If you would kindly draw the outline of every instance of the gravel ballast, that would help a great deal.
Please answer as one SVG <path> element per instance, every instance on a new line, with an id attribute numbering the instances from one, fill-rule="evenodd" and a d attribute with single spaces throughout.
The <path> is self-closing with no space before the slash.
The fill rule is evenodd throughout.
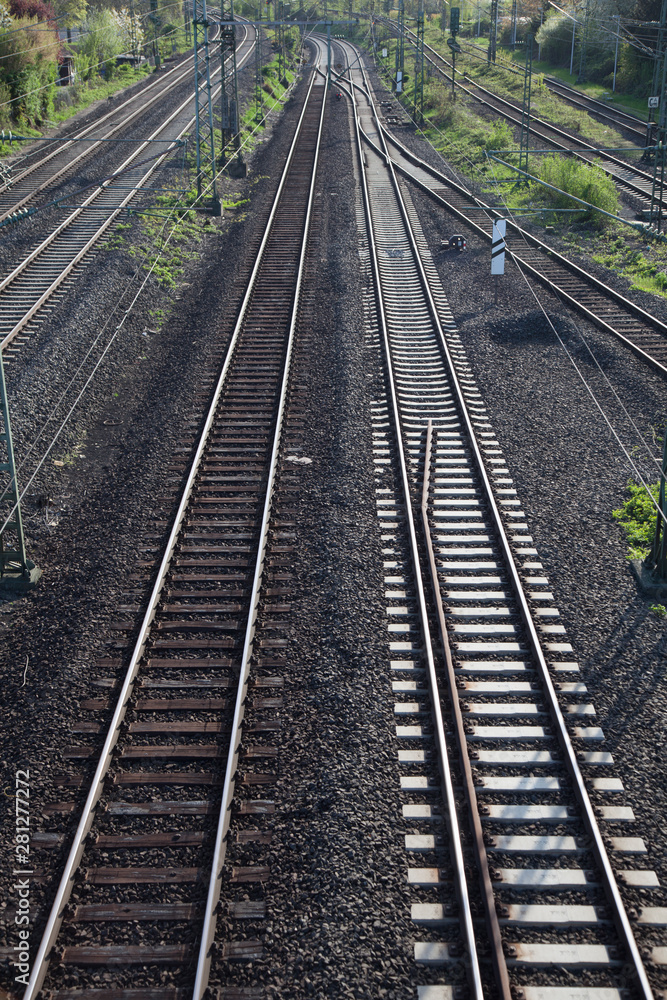
<path id="1" fill-rule="evenodd" d="M 289 506 L 297 512 L 296 588 L 289 639 L 285 700 L 289 721 L 281 736 L 282 766 L 272 849 L 251 858 L 271 866 L 264 961 L 229 972 L 216 965 L 214 981 L 264 985 L 270 997 L 414 998 L 413 928 L 406 880 L 388 658 L 381 542 L 377 531 L 369 406 L 376 392 L 366 348 L 348 112 L 335 99 L 330 106 L 318 188 L 318 238 L 293 378 L 309 390 L 302 454 L 313 463 L 296 467 L 301 489 Z M 13 787 L 14 770 L 24 762 L 34 776 L 32 806 L 39 830 L 48 828 L 39 818 L 78 714 L 77 701 L 85 693 L 136 560 L 142 532 L 150 530 L 152 500 L 170 480 L 167 468 L 214 352 L 224 337 L 265 218 L 297 109 L 290 104 L 270 144 L 258 151 L 245 189 L 253 196 L 248 215 L 207 238 L 185 274 L 188 285 L 168 295 L 154 283 L 108 357 L 58 455 L 64 466 L 46 465 L 25 508 L 30 550 L 46 574 L 38 591 L 7 608 L 0 675 L 9 723 L 2 750 L 4 783 Z M 610 512 L 622 502 L 630 468 L 522 279 L 510 265 L 495 304 L 487 248 L 469 235 L 467 253 L 438 257 L 439 271 L 473 371 L 504 453 L 589 691 L 650 852 L 648 864 L 666 882 L 664 743 L 664 625 L 638 593 L 625 560 L 625 547 Z M 75 303 L 60 304 L 8 374 L 16 403 L 16 432 L 19 455 L 59 393 L 63 378 L 109 310 L 134 265 L 121 248 L 99 256 L 76 283 Z M 662 428 L 667 412 L 663 382 L 607 336 L 584 324 L 541 290 L 537 292 L 629 449 L 636 444 L 626 417 L 581 345 L 580 328 L 644 436 Z M 432 247 L 460 228 L 424 195 L 411 192 Z M 36 861 L 46 880 L 33 883 L 35 906 L 52 892 L 59 853 L 40 852 Z M 12 848 L 11 815 L 3 821 L 4 842 Z M 160 327 L 150 315 L 159 309 L 169 316 Z M 9 854 L 5 898 L 12 905 Z M 0 945 L 14 944 L 12 926 Z"/>

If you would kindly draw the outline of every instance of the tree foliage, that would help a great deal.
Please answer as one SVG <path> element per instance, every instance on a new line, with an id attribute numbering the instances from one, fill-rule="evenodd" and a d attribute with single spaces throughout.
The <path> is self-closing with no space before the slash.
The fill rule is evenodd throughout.
<path id="1" fill-rule="evenodd" d="M 10 114 L 14 119 L 32 125 L 39 124 L 51 111 L 53 106 L 54 86 L 57 77 L 61 46 L 55 24 L 53 7 L 42 0 L 10 0 L 4 19 L 6 30 L 0 37 L 0 119 L 3 123 L 8 122 Z"/>

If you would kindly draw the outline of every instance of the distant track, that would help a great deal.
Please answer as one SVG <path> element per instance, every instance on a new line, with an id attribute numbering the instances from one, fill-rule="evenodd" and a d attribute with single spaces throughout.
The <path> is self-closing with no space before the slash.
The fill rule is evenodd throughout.
<path id="1" fill-rule="evenodd" d="M 27 151 L 26 158 L 33 161 L 21 169 L 7 182 L 0 185 L 0 222 L 31 202 L 40 194 L 52 187 L 85 162 L 105 145 L 105 140 L 120 136 L 134 122 L 138 121 L 152 108 L 183 82 L 192 80 L 192 56 L 188 56 L 175 67 L 154 79 L 150 84 L 82 129 L 68 135 L 61 142 L 55 137 L 46 139 Z"/>
<path id="2" fill-rule="evenodd" d="M 190 130 L 194 122 L 193 98 L 190 94 L 146 140 L 137 140 L 137 147 L 114 172 L 111 178 L 101 183 L 87 196 L 82 205 L 67 213 L 48 236 L 21 261 L 10 273 L 0 280 L 0 346 L 7 361 L 12 356 L 7 350 L 20 333 L 62 286 L 75 267 L 96 244 L 174 148 L 174 143 Z M 237 58 L 239 68 L 247 61 L 254 48 L 254 37 L 247 28 L 244 40 L 239 46 L 240 54 Z M 168 140 L 165 151 L 147 165 L 146 161 L 152 156 L 153 147 L 150 141 L 158 138 Z M 120 189 L 113 184 L 121 174 L 122 178 Z"/>
<path id="3" fill-rule="evenodd" d="M 652 188 L 652 174 L 624 160 L 619 156 L 602 150 L 593 144 L 570 134 L 563 129 L 531 114 L 530 127 L 531 136 L 539 138 L 554 149 L 569 153 L 586 163 L 597 160 L 608 175 L 613 179 L 619 190 L 642 208 L 649 208 Z M 495 94 L 484 86 L 468 78 L 457 78 L 454 85 L 462 92 L 495 113 L 500 115 L 514 126 L 521 126 L 521 107 L 514 102 Z M 451 62 L 431 46 L 425 45 L 425 58 L 447 81 L 451 82 Z M 416 34 L 407 28 L 405 33 L 415 42 Z M 662 203 L 667 210 L 667 199 Z"/>
<path id="4" fill-rule="evenodd" d="M 610 103 L 598 100 L 587 95 L 583 92 L 562 82 L 556 78 L 544 75 L 544 83 L 552 92 L 570 104 L 588 112 L 633 136 L 638 146 L 643 146 L 646 135 L 646 121 L 638 116 L 630 114 L 621 110 Z M 472 57 L 483 61 L 487 61 L 486 49 L 469 39 L 461 40 L 466 50 Z M 511 67 L 504 64 L 502 68 L 517 75 L 524 75 L 520 67 Z"/>

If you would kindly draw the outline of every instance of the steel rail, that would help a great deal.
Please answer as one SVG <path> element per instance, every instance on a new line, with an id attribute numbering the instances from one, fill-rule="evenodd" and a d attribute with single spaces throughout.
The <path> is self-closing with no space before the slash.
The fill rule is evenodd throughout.
<path id="1" fill-rule="evenodd" d="M 423 635 L 429 685 L 440 771 L 445 791 L 445 813 L 450 836 L 450 846 L 461 913 L 461 927 L 468 953 L 468 971 L 474 1000 L 484 1000 L 484 995 L 461 841 L 456 802 L 450 767 L 448 750 L 426 600 L 424 584 L 411 500 L 410 487 L 402 438 L 402 428 L 389 339 L 389 334 L 377 254 L 370 197 L 364 166 L 361 138 L 362 132 L 354 100 L 353 107 L 358 165 L 360 175 L 379 325 L 382 333 L 395 435 L 397 447 L 415 584 L 417 589 L 420 622 Z M 347 58 L 348 52 L 345 46 L 341 46 Z"/>
<path id="2" fill-rule="evenodd" d="M 95 815 L 95 809 L 103 790 L 103 785 L 111 763 L 113 750 L 118 739 L 120 728 L 124 720 L 150 630 L 179 538 L 194 485 L 213 424 L 216 410 L 227 379 L 233 356 L 240 334 L 240 325 L 237 323 L 226 352 L 225 358 L 206 417 L 173 523 L 143 617 L 100 756 L 73 839 L 60 881 L 33 965 L 30 979 L 22 1000 L 35 1000 L 42 986 L 47 973 L 50 959 L 64 916 L 64 912 L 71 894 L 75 877 Z M 249 281 L 254 284 L 259 268 L 259 255 Z M 269 224 L 259 249 L 261 254 L 268 239 Z M 249 289 L 243 300 L 242 311 L 246 310 L 250 295 Z M 275 216 L 277 201 L 268 220 L 270 224 Z M 285 179 L 283 175 L 279 192 L 283 189 Z"/>
<path id="3" fill-rule="evenodd" d="M 636 975 L 637 985 L 644 1000 L 653 1000 L 653 994 L 608 855 L 607 851 L 567 728 L 518 570 L 512 549 L 488 475 L 474 427 L 440 319 L 402 197 L 398 197 L 407 223 L 406 227 L 421 276 L 425 294 L 429 302 L 444 357 L 447 363 L 461 414 L 467 430 L 470 445 L 492 517 L 497 537 L 504 554 L 506 566 L 538 671 L 542 681 L 552 719 L 556 727 L 556 738 L 564 755 L 564 763 L 572 781 L 574 793 L 582 811 L 584 825 L 592 842 L 591 848 L 601 872 L 604 891 L 611 906 L 615 926 Z M 381 128 L 375 104 L 370 100 L 377 126 Z M 369 95 L 370 86 L 366 79 Z"/>
<path id="4" fill-rule="evenodd" d="M 326 92 L 322 100 L 300 255 L 291 310 L 285 362 L 260 533 L 260 542 L 250 599 L 250 611 L 245 632 L 236 700 L 219 816 L 193 995 L 193 1000 L 202 1000 L 208 985 L 217 918 L 217 906 L 220 895 L 222 871 L 226 854 L 227 840 L 238 760 L 253 645 L 273 495 L 291 367 L 291 362 L 306 259 L 326 102 Z M 267 227 L 262 242 L 249 287 L 244 298 L 239 328 L 245 314 L 270 231 L 289 172 L 316 77 L 313 72 L 310 86 Z M 318 39 L 319 57 L 324 54 Z"/>
<path id="5" fill-rule="evenodd" d="M 91 137 L 90 144 L 80 153 L 6 209 L 0 209 L 0 222 L 72 170 L 78 164 L 90 156 L 102 143 L 140 117 L 156 103 L 165 97 L 184 80 L 190 76 L 192 69 L 190 65 L 183 73 L 183 62 L 189 62 L 193 59 L 189 55 L 186 60 L 169 70 L 167 75 L 155 80 L 137 94 L 127 99 L 120 105 L 79 132 L 69 136 L 53 150 L 0 187 L 0 194 L 12 189 L 35 172 L 42 169 L 51 160 L 59 156 L 76 143 L 84 139 L 87 134 L 100 128 L 109 118 L 113 118 L 126 107 L 143 99 L 141 105 L 120 121 L 113 123 L 109 132 L 103 138 Z M 157 87 L 159 91 L 146 102 L 147 93 Z M 181 75 L 167 83 L 167 77 L 179 71 Z M 46 140 L 47 144 L 54 144 L 54 140 Z"/>
<path id="6" fill-rule="evenodd" d="M 445 628 L 443 647 L 447 667 L 451 666 L 452 677 L 448 676 L 449 685 L 460 759 L 463 771 L 472 830 L 474 835 L 474 849 L 485 907 L 485 918 L 492 947 L 492 962 L 499 992 L 503 1000 L 513 1000 L 506 960 L 502 945 L 502 936 L 495 907 L 493 892 L 479 814 L 475 815 L 476 794 L 474 788 L 474 782 L 466 750 L 464 725 L 458 700 L 455 678 L 452 684 L 453 670 Z M 402 196 L 386 146 L 384 152 L 380 151 L 389 174 L 399 210 L 427 305 L 436 332 L 444 337 L 439 318 Z M 385 336 L 385 343 L 392 395 L 396 412 L 395 416 L 402 472 L 404 476 L 405 503 L 410 526 L 411 542 L 414 531 L 411 495 L 400 435 L 401 426 L 391 360 L 388 332 Z M 420 558 L 415 538 L 413 552 L 415 563 L 415 578 L 418 582 L 420 602 L 424 599 L 423 580 Z M 364 69 L 359 67 L 367 89 L 367 98 L 381 138 L 384 142 L 379 120 Z M 440 705 L 434 661 L 432 683 L 433 701 Z M 463 396 L 459 392 L 459 406 L 463 404 Z M 430 641 L 428 647 L 432 654 Z"/>
<path id="7" fill-rule="evenodd" d="M 439 581 L 431 530 L 428 517 L 428 505 L 432 443 L 432 422 L 429 418 L 425 448 L 421 507 L 422 527 L 428 559 L 432 593 L 435 602 L 440 638 L 442 646 L 459 751 L 459 760 L 463 775 L 469 819 L 474 838 L 474 850 L 480 877 L 485 908 L 485 918 L 490 941 L 493 947 L 494 963 L 500 996 L 505 1000 L 512 1000 L 512 992 L 507 965 L 504 958 L 503 941 L 495 901 L 475 782 L 467 747 L 465 724 L 457 689 L 456 678 Z"/>
<path id="8" fill-rule="evenodd" d="M 557 264 L 614 302 L 667 339 L 667 325 L 635 303 L 546 244 L 510 219 L 506 219 L 508 226 L 530 246 L 549 258 L 549 262 Z M 554 286 L 553 280 L 523 257 L 521 253 L 508 247 L 508 253 L 533 277 L 600 328 L 611 334 L 662 375 L 667 375 L 667 366 L 631 340 L 605 319 L 559 285 Z M 501 210 L 487 204 L 458 183 L 440 172 L 403 145 L 381 121 L 380 129 L 388 141 L 399 150 L 401 156 L 465 199 L 487 212 L 490 217 L 505 217 Z M 445 199 L 430 187 L 422 182 L 394 157 L 393 162 L 396 169 L 408 180 L 442 206 L 468 225 L 471 229 L 488 242 L 492 240 L 492 234 L 466 215 L 465 211 Z M 366 136 L 366 142 L 380 154 L 384 155 L 371 138 Z M 366 91 L 357 82 L 349 81 L 351 86 Z"/>
<path id="9" fill-rule="evenodd" d="M 106 218 L 102 224 L 69 262 L 38 299 L 23 315 L 20 321 L 0 340 L 0 350 L 6 348 L 57 289 L 94 244 L 100 239 L 122 211 L 134 198 L 139 190 L 176 147 L 175 143 L 193 126 L 194 115 L 171 140 L 172 145 L 155 159 L 151 166 Z M 152 141 L 180 115 L 195 98 L 190 96 L 169 116 L 147 140 L 141 141 L 139 147 L 78 207 L 61 223 L 8 275 L 0 281 L 0 294 L 41 254 L 88 208 L 113 185 L 114 178 L 127 171 Z M 241 68 L 252 54 L 252 47 L 240 61 Z M 219 87 L 213 91 L 213 97 L 219 93 Z"/>

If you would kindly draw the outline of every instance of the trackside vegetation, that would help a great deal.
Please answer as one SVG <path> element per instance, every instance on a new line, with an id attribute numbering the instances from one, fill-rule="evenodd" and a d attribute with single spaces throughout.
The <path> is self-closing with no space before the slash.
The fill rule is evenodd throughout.
<path id="1" fill-rule="evenodd" d="M 625 535 L 628 546 L 628 553 L 627 558 L 631 560 L 643 560 L 648 554 L 654 537 L 656 518 L 656 509 L 655 504 L 658 500 L 659 483 L 649 485 L 650 497 L 643 486 L 630 479 L 627 485 L 629 497 L 620 508 L 612 512 L 613 517 L 620 525 Z"/>

